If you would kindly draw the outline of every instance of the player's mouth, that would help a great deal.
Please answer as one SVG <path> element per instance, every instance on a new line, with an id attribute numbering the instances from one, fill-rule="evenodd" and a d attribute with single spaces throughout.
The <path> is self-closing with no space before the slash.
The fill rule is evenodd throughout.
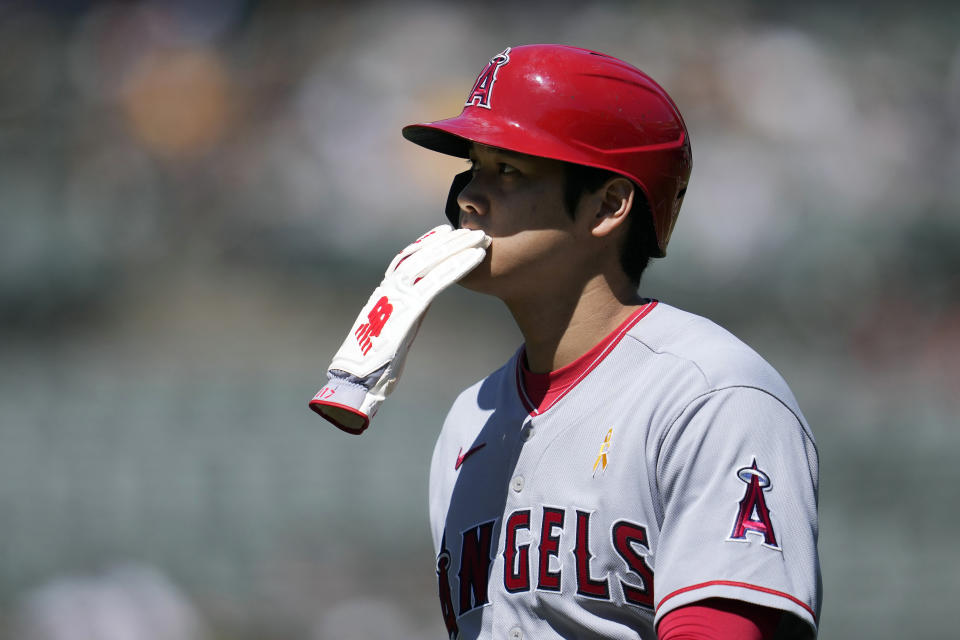
<path id="1" fill-rule="evenodd" d="M 470 219 L 461 211 L 459 223 L 459 227 L 462 228 L 472 230 L 482 230 L 482 228 L 477 224 L 475 220 Z"/>

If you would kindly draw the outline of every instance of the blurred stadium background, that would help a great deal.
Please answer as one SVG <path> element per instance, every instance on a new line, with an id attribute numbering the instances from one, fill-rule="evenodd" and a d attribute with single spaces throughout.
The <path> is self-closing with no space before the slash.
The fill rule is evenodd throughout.
<path id="1" fill-rule="evenodd" d="M 953 530 L 960 522 L 960 282 L 960 8 L 945 4 L 709 2 L 667 5 L 630 2 L 476 3 L 263 2 L 230 0 L 100 3 L 64 0 L 0 3 L 0 637 L 33 640 L 255 640 L 443 637 L 427 526 L 426 480 L 433 439 L 455 392 L 505 361 L 520 340 L 505 311 L 494 301 L 452 290 L 433 306 L 400 388 L 364 437 L 341 435 L 306 409 L 329 359 L 395 250 L 438 221 L 450 178 L 462 165 L 402 141 L 401 125 L 455 114 L 483 62 L 509 44 L 562 42 L 610 52 L 647 70 L 675 96 L 691 130 L 696 168 L 668 258 L 653 265 L 641 291 L 720 321 L 764 354 L 789 380 L 815 432 L 821 455 L 821 548 L 825 588 L 821 638 L 955 638 L 960 556 Z"/>

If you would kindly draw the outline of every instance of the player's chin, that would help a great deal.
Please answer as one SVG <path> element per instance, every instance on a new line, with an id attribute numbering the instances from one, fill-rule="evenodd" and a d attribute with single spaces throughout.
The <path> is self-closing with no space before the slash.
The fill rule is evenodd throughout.
<path id="1" fill-rule="evenodd" d="M 458 281 L 460 285 L 470 290 L 482 293 L 488 293 L 487 288 L 491 279 L 491 260 L 490 251 L 479 265 Z"/>

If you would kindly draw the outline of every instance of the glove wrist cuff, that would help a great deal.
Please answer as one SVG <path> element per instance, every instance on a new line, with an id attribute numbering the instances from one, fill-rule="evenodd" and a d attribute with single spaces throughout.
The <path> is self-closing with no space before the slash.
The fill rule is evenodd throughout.
<path id="1" fill-rule="evenodd" d="M 367 400 L 368 389 L 361 385 L 347 380 L 331 377 L 327 384 L 319 390 L 309 404 L 312 410 L 345 432 L 356 435 L 362 433 L 369 425 L 370 415 L 364 411 Z"/>

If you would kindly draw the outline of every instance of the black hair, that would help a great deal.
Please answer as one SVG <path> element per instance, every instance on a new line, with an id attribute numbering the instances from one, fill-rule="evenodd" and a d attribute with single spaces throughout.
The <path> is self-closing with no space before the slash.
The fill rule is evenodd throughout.
<path id="1" fill-rule="evenodd" d="M 629 213 L 627 234 L 621 249 L 620 260 L 622 269 L 635 286 L 639 286 L 642 275 L 649 263 L 650 258 L 660 254 L 651 212 L 644 193 L 634 182 L 634 196 L 632 208 Z M 567 212 L 573 219 L 582 195 L 595 192 L 611 178 L 618 177 L 618 174 L 608 170 L 569 163 L 565 163 L 564 188 L 563 197 Z"/>

